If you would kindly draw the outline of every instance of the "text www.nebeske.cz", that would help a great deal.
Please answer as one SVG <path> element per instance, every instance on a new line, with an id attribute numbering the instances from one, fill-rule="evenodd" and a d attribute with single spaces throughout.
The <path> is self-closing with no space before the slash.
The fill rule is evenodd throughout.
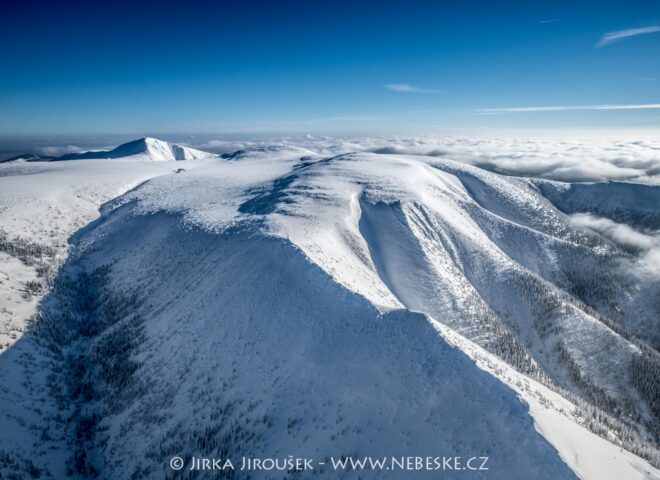
<path id="1" fill-rule="evenodd" d="M 475 456 L 469 457 L 453 456 L 449 457 L 439 456 L 430 456 L 372 457 L 368 456 L 362 457 L 343 456 L 339 457 L 329 457 L 320 462 L 310 458 L 289 456 L 282 458 L 269 457 L 263 458 L 242 457 L 239 462 L 234 462 L 230 459 L 193 457 L 186 463 L 179 457 L 171 458 L 170 467 L 175 470 L 206 471 L 223 471 L 230 470 L 253 471 L 302 471 L 329 468 L 336 471 L 355 471 L 370 470 L 393 471 L 488 471 L 489 456 Z"/>

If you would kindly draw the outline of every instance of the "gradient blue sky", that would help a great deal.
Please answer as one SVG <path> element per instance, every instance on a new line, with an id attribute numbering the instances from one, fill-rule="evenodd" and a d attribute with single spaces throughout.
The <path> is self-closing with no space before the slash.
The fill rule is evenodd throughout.
<path id="1" fill-rule="evenodd" d="M 7 2 L 0 17 L 0 134 L 157 133 L 223 132 L 228 133 L 397 133 L 470 132 L 486 129 L 660 129 L 660 108 L 591 110 L 591 105 L 660 105 L 660 30 L 660 1 L 583 2 L 425 1 L 373 2 L 351 1 L 193 2 Z M 586 105 L 585 109 L 517 112 L 482 110 Z M 625 34 L 604 37 L 620 30 Z"/>

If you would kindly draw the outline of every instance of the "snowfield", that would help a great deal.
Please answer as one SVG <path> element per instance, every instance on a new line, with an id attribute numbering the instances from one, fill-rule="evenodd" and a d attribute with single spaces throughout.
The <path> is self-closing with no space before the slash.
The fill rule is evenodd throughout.
<path id="1" fill-rule="evenodd" d="M 169 467 L 170 457 L 288 457 L 435 456 L 489 457 L 489 471 L 337 472 L 326 466 L 300 478 L 520 478 L 657 479 L 660 462 L 660 187 L 657 181 L 660 146 L 637 143 L 622 157 L 619 144 L 580 147 L 580 153 L 617 151 L 616 161 L 587 158 L 598 178 L 586 178 L 570 146 L 528 142 L 523 146 L 538 170 L 511 153 L 511 144 L 465 140 L 368 139 L 345 141 L 322 138 L 246 143 L 219 155 L 146 137 L 110 150 L 53 157 L 23 156 L 0 165 L 0 476 L 55 478 L 206 478 L 203 472 L 176 472 Z M 286 478 L 285 474 L 261 471 L 249 478 Z"/>

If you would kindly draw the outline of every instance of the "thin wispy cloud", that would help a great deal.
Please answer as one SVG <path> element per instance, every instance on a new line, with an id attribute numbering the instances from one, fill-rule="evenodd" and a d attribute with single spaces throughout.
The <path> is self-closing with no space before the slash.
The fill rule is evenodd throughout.
<path id="1" fill-rule="evenodd" d="M 369 122 L 382 121 L 387 119 L 387 117 L 374 116 L 358 115 L 337 115 L 339 116 L 324 117 L 312 119 L 308 120 L 308 122 L 316 123 L 333 122 Z"/>
<path id="2" fill-rule="evenodd" d="M 623 40 L 630 37 L 658 32 L 660 32 L 660 26 L 651 26 L 639 28 L 629 29 L 605 33 L 601 38 L 595 45 L 596 49 L 610 44 L 616 42 Z"/>
<path id="3" fill-rule="evenodd" d="M 392 91 L 406 93 L 443 93 L 441 90 L 431 89 L 414 86 L 410 84 L 404 83 L 396 83 L 392 84 L 388 84 L 384 85 L 385 88 Z"/>
<path id="4" fill-rule="evenodd" d="M 583 110 L 627 110 L 650 109 L 660 109 L 660 104 L 599 104 L 595 105 L 579 105 L 557 106 L 518 107 L 502 108 L 489 108 L 479 109 L 477 113 L 486 114 L 520 113 L 523 112 L 547 112 L 560 111 Z"/>
<path id="5" fill-rule="evenodd" d="M 539 21 L 542 24 L 546 24 L 555 23 L 559 21 L 559 19 L 547 19 Z"/>

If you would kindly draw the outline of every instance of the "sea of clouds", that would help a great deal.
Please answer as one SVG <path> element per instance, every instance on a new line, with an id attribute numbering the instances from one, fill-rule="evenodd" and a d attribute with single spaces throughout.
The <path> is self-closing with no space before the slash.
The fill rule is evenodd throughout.
<path id="1" fill-rule="evenodd" d="M 423 155 L 441 157 L 466 163 L 502 174 L 534 177 L 569 182 L 624 181 L 651 184 L 660 184 L 660 142 L 647 140 L 627 141 L 608 141 L 485 139 L 416 137 L 372 137 L 348 139 L 341 139 L 326 137 L 307 136 L 296 138 L 292 137 L 271 141 L 247 141 L 213 140 L 192 146 L 222 153 L 239 149 L 263 148 L 267 146 L 299 147 L 323 154 L 338 154 L 353 151 L 368 151 L 381 154 Z"/>
<path id="2" fill-rule="evenodd" d="M 660 140 L 566 140 L 495 138 L 435 137 L 426 136 L 410 137 L 389 136 L 375 137 L 341 138 L 322 136 L 310 136 L 254 139 L 243 136 L 239 138 L 204 136 L 175 136 L 165 135 L 162 139 L 187 145 L 191 147 L 216 153 L 226 153 L 244 149 L 299 148 L 318 154 L 333 155 L 358 151 L 367 151 L 380 154 L 421 155 L 445 158 L 477 166 L 501 174 L 531 177 L 570 182 L 622 181 L 660 185 Z M 70 140 L 56 144 L 35 142 L 29 145 L 5 147 L 1 152 L 4 158 L 25 153 L 33 153 L 53 156 L 88 150 L 110 149 L 133 138 L 120 138 L 87 139 L 76 144 Z"/>

